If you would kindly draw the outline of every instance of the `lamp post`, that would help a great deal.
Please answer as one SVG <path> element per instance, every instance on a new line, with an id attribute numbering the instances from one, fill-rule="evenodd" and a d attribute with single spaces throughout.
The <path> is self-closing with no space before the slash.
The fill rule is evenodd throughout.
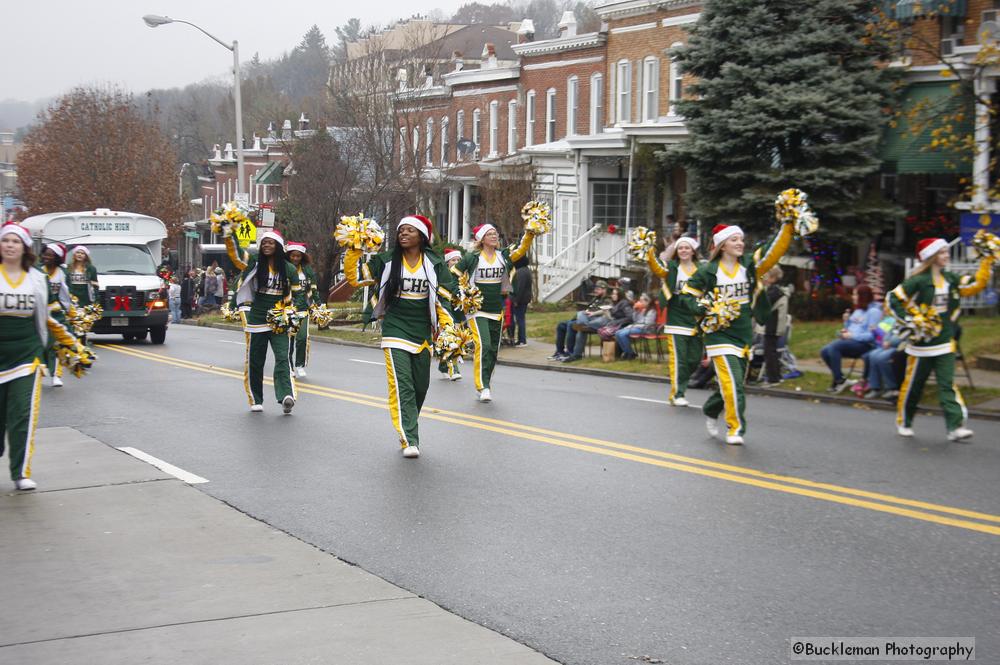
<path id="1" fill-rule="evenodd" d="M 241 94 L 241 80 L 238 41 L 234 40 L 230 45 L 226 43 L 195 24 L 190 22 L 165 16 L 150 14 L 143 16 L 143 21 L 152 28 L 171 23 L 180 23 L 188 25 L 198 30 L 233 53 L 234 61 L 234 92 L 236 127 L 237 169 L 237 183 L 236 190 L 238 194 L 244 193 L 245 166 L 244 162 Z"/>

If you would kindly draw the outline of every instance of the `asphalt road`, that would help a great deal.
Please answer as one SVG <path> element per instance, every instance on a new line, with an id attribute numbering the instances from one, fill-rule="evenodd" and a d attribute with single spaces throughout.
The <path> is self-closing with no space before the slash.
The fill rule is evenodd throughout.
<path id="1" fill-rule="evenodd" d="M 284 418 L 269 386 L 264 414 L 250 414 L 242 386 L 242 333 L 173 325 L 163 347 L 97 337 L 99 364 L 90 377 L 45 390 L 41 426 L 70 425 L 113 446 L 132 446 L 211 481 L 198 488 L 259 519 L 567 664 L 630 664 L 647 655 L 673 665 L 730 663 L 748 665 L 787 662 L 791 636 L 976 636 L 979 660 L 1000 663 L 1000 422 L 971 422 L 978 434 L 971 444 L 947 443 L 940 417 L 919 417 L 913 441 L 896 437 L 891 414 L 773 398 L 749 398 L 747 446 L 733 448 L 707 438 L 700 410 L 666 407 L 662 385 L 500 366 L 494 376 L 492 405 L 478 404 L 470 381 L 433 381 L 420 425 L 423 457 L 404 461 L 384 405 L 385 377 L 380 350 L 315 343 L 294 415 Z M 707 393 L 692 391 L 692 403 L 701 404 Z"/>

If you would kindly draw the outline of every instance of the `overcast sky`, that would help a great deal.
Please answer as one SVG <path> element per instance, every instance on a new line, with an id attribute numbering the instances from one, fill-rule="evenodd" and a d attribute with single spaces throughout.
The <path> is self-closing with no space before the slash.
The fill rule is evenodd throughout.
<path id="1" fill-rule="evenodd" d="M 0 80 L 0 99 L 33 100 L 58 95 L 79 84 L 117 83 L 136 93 L 151 88 L 180 86 L 229 73 L 231 55 L 219 45 L 189 26 L 176 24 L 150 29 L 140 19 L 145 14 L 162 14 L 196 23 L 225 42 L 239 40 L 241 60 L 248 61 L 256 51 L 264 59 L 273 58 L 294 47 L 311 25 L 317 24 L 331 45 L 336 42 L 335 28 L 356 16 L 365 25 L 379 25 L 420 12 L 426 13 L 438 8 L 450 15 L 466 0 L 388 0 L 305 2 L 247 0 L 94 0 L 3 0 L 0 5 L 5 63 Z"/>

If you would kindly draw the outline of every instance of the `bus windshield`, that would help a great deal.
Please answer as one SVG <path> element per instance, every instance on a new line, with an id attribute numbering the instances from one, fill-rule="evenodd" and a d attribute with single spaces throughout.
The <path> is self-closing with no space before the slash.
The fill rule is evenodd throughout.
<path id="1" fill-rule="evenodd" d="M 88 244 L 87 248 L 91 251 L 91 260 L 99 274 L 123 274 L 152 275 L 156 274 L 156 266 L 147 248 L 143 246 L 112 244 Z"/>

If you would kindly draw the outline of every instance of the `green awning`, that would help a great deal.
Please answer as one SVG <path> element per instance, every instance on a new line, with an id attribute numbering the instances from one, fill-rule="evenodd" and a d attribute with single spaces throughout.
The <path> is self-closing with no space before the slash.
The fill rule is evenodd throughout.
<path id="1" fill-rule="evenodd" d="M 265 168 L 256 175 L 253 179 L 254 183 L 260 185 L 277 185 L 281 183 L 283 172 L 283 167 L 281 163 L 276 161 L 270 161 Z"/>
<path id="2" fill-rule="evenodd" d="M 965 17 L 967 10 L 967 0 L 898 0 L 895 9 L 895 15 L 897 19 L 906 20 L 931 14 L 935 15 Z"/>
<path id="3" fill-rule="evenodd" d="M 959 110 L 963 111 L 963 117 L 960 121 L 952 122 L 954 135 L 972 135 L 974 128 L 973 100 L 953 90 L 953 81 L 914 84 L 907 88 L 902 96 L 900 108 L 904 116 L 897 119 L 897 126 L 888 128 L 880 152 L 881 160 L 891 167 L 894 162 L 896 173 L 923 174 L 950 174 L 971 172 L 971 155 L 965 156 L 950 150 L 931 149 L 931 130 L 941 124 L 944 115 L 950 115 Z M 917 125 L 925 125 L 923 131 L 915 135 L 906 114 L 917 108 Z"/>

